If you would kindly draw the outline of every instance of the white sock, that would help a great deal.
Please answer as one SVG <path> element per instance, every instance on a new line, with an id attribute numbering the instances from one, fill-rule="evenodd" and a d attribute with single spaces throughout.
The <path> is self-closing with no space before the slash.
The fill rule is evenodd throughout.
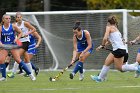
<path id="1" fill-rule="evenodd" d="M 139 69 L 135 66 L 130 64 L 124 64 L 126 65 L 122 65 L 122 71 L 137 71 Z"/>
<path id="2" fill-rule="evenodd" d="M 138 66 L 139 64 L 140 63 L 136 61 L 134 64 Z"/>
<path id="3" fill-rule="evenodd" d="M 140 64 L 137 62 L 135 62 L 132 64 L 129 65 L 137 66 Z"/>
<path id="4" fill-rule="evenodd" d="M 16 74 L 16 72 L 19 66 L 19 64 L 15 61 L 13 66 L 12 73 Z"/>
<path id="5" fill-rule="evenodd" d="M 32 75 L 33 73 L 34 75 L 31 63 L 29 62 L 30 63 L 25 63 Z"/>
<path id="6" fill-rule="evenodd" d="M 98 78 L 103 80 L 104 79 L 105 79 L 110 68 L 110 66 L 103 65 L 103 66 L 99 75 Z"/>

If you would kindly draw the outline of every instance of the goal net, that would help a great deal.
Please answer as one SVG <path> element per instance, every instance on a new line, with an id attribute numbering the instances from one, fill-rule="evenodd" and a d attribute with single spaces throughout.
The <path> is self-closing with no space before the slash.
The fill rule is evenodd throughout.
<path id="1" fill-rule="evenodd" d="M 43 12 L 21 12 L 23 15 L 23 19 L 30 22 L 30 23 L 36 27 L 38 32 L 39 32 L 43 39 L 42 43 L 38 49 L 37 55 L 33 57 L 32 61 L 42 69 L 54 69 L 54 70 L 58 69 L 62 69 L 69 65 L 72 57 L 73 48 L 73 44 L 72 40 L 73 34 L 72 30 L 74 23 L 76 20 L 80 20 L 81 22 L 82 29 L 86 29 L 90 32 L 92 39 L 94 43 L 94 50 L 90 57 L 88 57 L 84 65 L 85 70 L 86 69 L 99 69 L 102 67 L 103 63 L 109 52 L 110 51 L 104 50 L 97 52 L 96 53 L 95 48 L 100 45 L 104 34 L 108 16 L 112 15 L 116 15 L 119 21 L 119 29 L 123 35 L 123 36 L 126 40 L 130 35 L 129 39 L 133 38 L 133 34 L 137 34 L 135 32 L 133 33 L 134 30 L 138 31 L 140 26 L 136 27 L 140 22 L 127 13 L 127 11 L 123 9 L 124 10 L 101 10 L 81 11 L 63 11 Z M 6 12 L 12 16 L 16 15 L 15 14 L 14 12 Z M 130 61 L 133 61 L 135 59 L 131 60 L 135 55 L 132 54 L 133 57 L 130 57 Z M 130 31 L 129 35 L 128 33 L 127 35 L 127 23 L 128 25 L 128 32 Z M 134 51 L 134 47 L 130 47 L 130 50 Z M 113 64 L 111 68 L 114 68 Z"/>

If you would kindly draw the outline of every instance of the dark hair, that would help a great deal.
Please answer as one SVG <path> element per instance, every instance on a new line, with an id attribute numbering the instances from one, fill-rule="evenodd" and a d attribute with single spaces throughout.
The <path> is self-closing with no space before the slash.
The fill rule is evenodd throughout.
<path id="1" fill-rule="evenodd" d="M 76 21 L 73 27 L 73 30 L 76 30 L 76 28 L 79 32 L 81 30 L 81 26 L 80 23 L 81 25 L 80 21 Z"/>
<path id="2" fill-rule="evenodd" d="M 113 24 L 117 26 L 118 28 L 118 23 L 116 18 L 117 17 L 113 15 L 108 17 L 108 22 L 111 24 Z"/>

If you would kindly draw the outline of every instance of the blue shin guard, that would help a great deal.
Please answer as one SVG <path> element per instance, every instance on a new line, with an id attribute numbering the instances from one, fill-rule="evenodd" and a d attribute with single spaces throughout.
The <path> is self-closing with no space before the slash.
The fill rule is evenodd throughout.
<path id="1" fill-rule="evenodd" d="M 2 72 L 2 77 L 6 78 L 6 65 L 4 64 L 0 64 L 1 74 Z"/>
<path id="2" fill-rule="evenodd" d="M 81 73 L 82 72 L 83 74 L 83 62 L 81 62 L 79 61 L 76 65 L 73 71 L 74 75 L 75 74 L 79 71 Z"/>
<path id="3" fill-rule="evenodd" d="M 19 64 L 19 65 L 28 75 L 31 74 L 31 73 L 24 62 L 22 60 Z"/>
<path id="4" fill-rule="evenodd" d="M 30 62 L 33 69 L 36 70 L 36 66 L 31 62 Z"/>

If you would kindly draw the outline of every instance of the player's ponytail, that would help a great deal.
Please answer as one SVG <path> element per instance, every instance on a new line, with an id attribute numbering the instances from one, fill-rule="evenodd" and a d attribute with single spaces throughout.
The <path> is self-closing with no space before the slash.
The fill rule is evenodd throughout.
<path id="1" fill-rule="evenodd" d="M 115 26 L 118 27 L 118 22 L 115 16 L 113 15 L 114 16 L 109 16 L 108 18 L 108 22 L 111 24 L 117 25 Z"/>
<path id="2" fill-rule="evenodd" d="M 76 21 L 74 25 L 73 30 L 76 30 L 76 28 L 79 32 L 81 29 L 81 25 L 80 21 Z"/>

